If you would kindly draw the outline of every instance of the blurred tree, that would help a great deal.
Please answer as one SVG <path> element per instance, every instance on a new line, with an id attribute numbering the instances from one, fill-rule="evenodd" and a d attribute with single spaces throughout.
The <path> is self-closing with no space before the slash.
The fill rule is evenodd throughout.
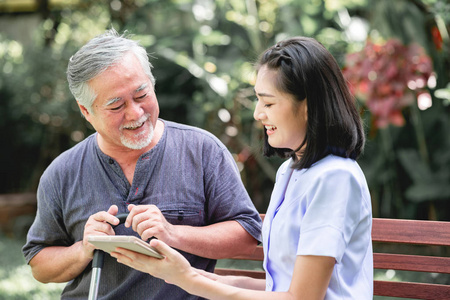
<path id="1" fill-rule="evenodd" d="M 370 129 L 366 153 L 361 162 L 369 182 L 374 202 L 375 214 L 386 217 L 394 217 L 449 220 L 450 182 L 450 137 L 447 132 L 450 127 L 448 116 L 450 108 L 445 100 L 435 96 L 435 91 L 443 88 L 450 81 L 450 44 L 448 35 L 450 20 L 450 4 L 446 1 L 382 1 L 371 3 L 372 14 L 369 19 L 372 27 L 371 40 L 366 46 L 366 58 L 363 62 L 368 72 L 365 76 L 367 92 L 381 94 L 388 87 L 389 92 L 379 98 L 387 103 L 389 98 L 401 106 L 396 112 L 397 122 L 389 126 L 378 126 L 375 110 L 369 106 L 370 114 L 366 114 Z M 375 49 L 371 58 L 368 52 L 375 42 L 375 48 L 386 43 L 386 51 L 379 56 L 379 61 L 374 61 Z M 385 114 L 390 110 L 386 107 L 378 106 L 378 111 Z M 430 67 L 427 56 L 431 58 L 433 72 L 430 77 Z M 398 48 L 387 46 L 395 40 Z M 385 71 L 376 73 L 385 62 Z M 424 48 L 426 53 L 417 51 L 420 47 Z M 396 89 L 400 94 L 393 98 Z M 405 64 L 400 62 L 405 60 L 410 60 Z M 395 65 L 395 69 L 390 69 L 393 73 L 388 68 Z M 356 76 L 353 72 L 349 77 Z"/>
<path id="2" fill-rule="evenodd" d="M 8 141 L 8 147 L 2 147 L 2 157 L 11 157 L 2 166 L 0 192 L 35 191 L 41 173 L 55 156 L 92 133 L 92 128 L 81 118 L 74 100 L 68 90 L 64 74 L 68 59 L 85 42 L 112 26 L 120 32 L 127 30 L 149 50 L 157 80 L 156 89 L 163 118 L 202 127 L 217 135 L 233 153 L 240 168 L 243 180 L 252 198 L 260 211 L 264 211 L 270 197 L 276 170 L 281 160 L 261 158 L 260 144 L 262 129 L 253 119 L 253 85 L 255 78 L 253 63 L 265 48 L 288 36 L 302 35 L 315 37 L 326 46 L 344 67 L 347 52 L 361 51 L 364 47 L 367 37 L 387 39 L 395 37 L 406 45 L 413 41 L 418 42 L 431 57 L 437 80 L 436 88 L 444 88 L 449 79 L 448 56 L 448 5 L 445 0 L 406 1 L 328 0 L 166 0 L 118 0 L 106 1 L 78 0 L 76 5 L 57 10 L 50 5 L 42 14 L 42 24 L 35 31 L 33 46 L 24 48 L 20 43 L 0 36 L 0 83 L 2 140 Z M 400 128 L 390 128 L 390 147 L 400 154 L 392 157 L 388 168 L 386 158 L 380 150 L 385 144 L 371 122 L 371 112 L 366 109 L 364 113 L 368 125 L 369 139 L 366 152 L 360 161 L 372 187 L 375 216 L 417 216 L 417 210 L 421 205 L 414 188 L 416 180 L 410 173 L 420 165 L 404 164 L 418 153 L 412 109 L 401 110 L 406 124 Z M 433 107 L 413 114 L 420 116 L 426 144 L 432 158 L 431 173 L 438 172 L 445 180 L 445 170 L 434 168 L 440 163 L 448 164 L 448 136 L 443 138 L 448 121 L 448 107 L 435 99 L 432 89 Z M 395 189 L 385 194 L 386 183 L 395 179 Z M 428 199 L 435 203 L 448 203 L 440 199 Z M 449 218 L 448 214 L 442 213 L 438 218 Z M 428 198 L 425 192 L 421 199 Z"/>

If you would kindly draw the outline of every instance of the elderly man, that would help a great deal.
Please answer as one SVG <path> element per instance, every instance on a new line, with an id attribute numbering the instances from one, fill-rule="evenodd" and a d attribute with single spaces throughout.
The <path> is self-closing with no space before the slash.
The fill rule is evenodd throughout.
<path id="1" fill-rule="evenodd" d="M 214 269 L 216 259 L 229 257 L 254 250 L 260 236 L 261 220 L 242 183 L 235 162 L 225 146 L 211 134 L 200 129 L 160 119 L 158 102 L 154 90 L 155 82 L 145 49 L 135 41 L 110 30 L 88 42 L 70 59 L 67 75 L 70 88 L 84 117 L 95 128 L 96 132 L 55 159 L 43 174 L 38 189 L 38 209 L 35 221 L 30 229 L 23 251 L 35 278 L 42 282 L 68 282 L 62 294 L 62 299 L 85 299 L 88 295 L 94 246 L 88 242 L 89 235 L 134 235 L 145 240 L 154 237 L 181 251 L 193 266 L 210 271 Z M 118 263 L 106 254 L 99 292 L 99 299 L 198 299 L 177 287 Z M 125 211 L 130 213 L 125 224 L 112 229 L 120 221 L 114 216 Z"/>

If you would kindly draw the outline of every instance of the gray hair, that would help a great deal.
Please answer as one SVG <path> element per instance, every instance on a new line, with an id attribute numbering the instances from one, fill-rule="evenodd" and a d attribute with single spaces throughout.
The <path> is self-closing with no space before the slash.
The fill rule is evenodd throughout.
<path id="1" fill-rule="evenodd" d="M 138 41 L 132 40 L 125 35 L 119 35 L 115 29 L 110 29 L 103 34 L 96 37 L 91 40 L 81 48 L 70 58 L 67 70 L 67 78 L 70 90 L 77 101 L 82 105 L 92 114 L 92 106 L 94 101 L 97 96 L 93 90 L 89 87 L 88 82 L 116 63 L 127 53 L 131 51 L 136 57 L 140 63 L 144 71 L 151 81 L 154 87 L 155 83 L 155 79 L 151 71 L 152 66 L 148 59 L 148 55 L 144 47 L 141 46 Z"/>

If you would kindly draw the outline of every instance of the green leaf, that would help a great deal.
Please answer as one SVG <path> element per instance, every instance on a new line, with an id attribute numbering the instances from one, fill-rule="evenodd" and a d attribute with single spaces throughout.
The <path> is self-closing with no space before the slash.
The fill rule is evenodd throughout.
<path id="1" fill-rule="evenodd" d="M 403 149 L 398 151 L 398 157 L 400 162 L 402 166 L 407 172 L 411 177 L 415 183 L 425 182 L 429 182 L 431 180 L 432 174 L 431 170 L 429 168 L 421 159 L 418 151 L 414 149 Z"/>
<path id="2" fill-rule="evenodd" d="M 446 200 L 450 199 L 450 184 L 443 182 L 436 182 L 432 183 L 422 182 L 413 185 L 406 190 L 405 195 L 407 199 L 413 202 L 419 203 L 420 202 L 440 200 Z"/>

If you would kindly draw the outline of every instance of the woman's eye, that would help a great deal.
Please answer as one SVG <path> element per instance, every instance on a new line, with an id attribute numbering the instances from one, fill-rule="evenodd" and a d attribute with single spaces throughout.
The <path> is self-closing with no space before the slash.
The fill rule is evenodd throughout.
<path id="1" fill-rule="evenodd" d="M 265 104 L 264 107 L 269 108 L 273 105 L 271 104 Z"/>

